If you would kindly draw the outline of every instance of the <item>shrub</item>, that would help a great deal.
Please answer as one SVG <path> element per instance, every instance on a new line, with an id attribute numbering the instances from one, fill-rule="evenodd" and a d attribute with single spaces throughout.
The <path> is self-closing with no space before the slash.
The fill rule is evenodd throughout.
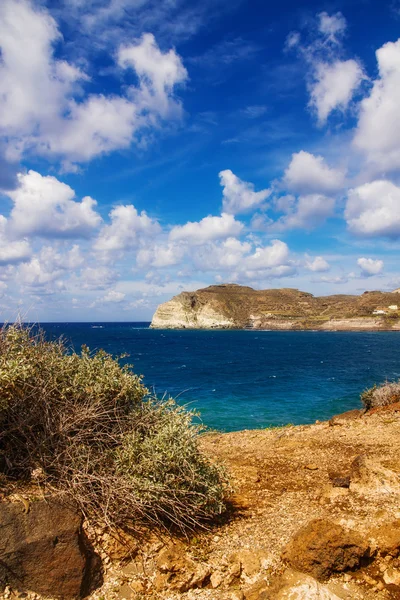
<path id="1" fill-rule="evenodd" d="M 389 383 L 379 386 L 374 386 L 371 388 L 364 391 L 361 396 L 361 400 L 368 410 L 377 407 L 386 406 L 400 401 L 400 382 L 392 382 L 394 383 Z"/>
<path id="2" fill-rule="evenodd" d="M 0 451 L 8 478 L 27 481 L 39 476 L 44 484 L 58 490 L 76 502 L 88 518 L 106 524 L 111 528 L 134 528 L 151 523 L 176 526 L 182 529 L 191 528 L 223 511 L 226 482 L 222 469 L 212 464 L 198 451 L 197 440 L 201 427 L 193 423 L 193 414 L 180 407 L 171 399 L 163 401 L 150 397 L 140 378 L 133 374 L 129 366 L 121 366 L 115 358 L 103 351 L 92 354 L 86 346 L 80 353 L 68 353 L 63 341 L 48 342 L 42 332 L 35 334 L 32 329 L 14 325 L 0 329 Z"/>

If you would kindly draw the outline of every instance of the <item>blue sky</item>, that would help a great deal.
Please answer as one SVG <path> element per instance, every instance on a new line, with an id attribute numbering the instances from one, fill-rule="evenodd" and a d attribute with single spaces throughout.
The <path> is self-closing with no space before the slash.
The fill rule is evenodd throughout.
<path id="1" fill-rule="evenodd" d="M 216 283 L 235 282 L 260 288 L 295 287 L 320 295 L 394 289 L 400 286 L 398 259 L 400 231 L 400 0 L 297 1 L 181 0 L 2 0 L 0 7 L 0 320 L 12 320 L 18 315 L 34 321 L 149 320 L 158 304 L 183 290 L 190 290 Z"/>

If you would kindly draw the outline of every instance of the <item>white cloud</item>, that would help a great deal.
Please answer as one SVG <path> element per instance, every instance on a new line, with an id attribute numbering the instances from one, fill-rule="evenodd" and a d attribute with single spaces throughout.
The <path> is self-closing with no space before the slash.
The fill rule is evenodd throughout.
<path id="1" fill-rule="evenodd" d="M 166 118 L 181 110 L 181 104 L 173 99 L 174 86 L 178 83 L 183 83 L 188 77 L 187 72 L 175 50 L 170 50 L 164 54 L 160 51 L 152 34 L 144 34 L 139 42 L 127 46 L 121 47 L 118 53 L 118 62 L 121 67 L 126 68 L 130 67 L 134 69 L 139 78 L 140 85 L 139 89 L 131 88 L 131 92 L 140 110 L 154 110 L 163 117 Z"/>
<path id="2" fill-rule="evenodd" d="M 282 217 L 271 226 L 271 229 L 280 231 L 290 229 L 298 228 L 310 230 L 320 225 L 329 217 L 333 214 L 335 203 L 334 199 L 321 194 L 307 194 L 309 195 L 300 196 L 297 201 L 292 210 Z"/>
<path id="3" fill-rule="evenodd" d="M 271 192 L 268 188 L 255 193 L 253 184 L 242 180 L 238 177 L 230 170 L 224 170 L 219 173 L 221 186 L 223 187 L 223 212 L 233 214 L 245 213 L 259 206 L 267 199 Z"/>
<path id="4" fill-rule="evenodd" d="M 64 254 L 58 251 L 55 247 L 47 246 L 42 247 L 39 253 L 32 257 L 30 261 L 20 265 L 18 269 L 17 279 L 22 285 L 34 287 L 47 286 L 48 284 L 55 283 L 58 289 L 62 289 L 64 286 L 62 279 L 65 275 L 79 267 L 83 261 L 78 246 L 74 245 L 71 249 Z"/>
<path id="5" fill-rule="evenodd" d="M 120 292 L 116 290 L 110 290 L 110 291 L 106 293 L 104 297 L 102 298 L 102 302 L 109 303 L 119 303 L 123 301 L 126 295 L 122 292 Z"/>
<path id="6" fill-rule="evenodd" d="M 314 65 L 314 72 L 311 83 L 309 84 L 310 98 L 309 106 L 316 112 L 318 123 L 323 126 L 332 112 L 338 110 L 345 113 L 355 92 L 359 87 L 365 76 L 362 68 L 356 60 L 350 59 L 345 61 L 338 60 L 332 63 L 319 62 Z"/>
<path id="7" fill-rule="evenodd" d="M 345 216 L 350 231 L 358 235 L 375 237 L 376 236 L 385 236 L 391 238 L 396 238 L 400 236 L 400 188 L 393 183 L 387 180 L 377 180 L 349 190 L 345 212 Z"/>
<path id="8" fill-rule="evenodd" d="M 75 194 L 71 187 L 61 182 L 53 176 L 43 176 L 31 170 L 26 174 L 18 174 L 19 185 L 16 189 L 7 193 L 14 203 L 9 222 L 10 231 L 19 236 L 28 235 L 35 235 L 45 237 L 88 237 L 101 222 L 101 217 L 92 209 L 97 205 L 96 201 L 89 197 L 84 197 L 81 202 L 74 201 Z"/>
<path id="9" fill-rule="evenodd" d="M 384 262 L 381 260 L 375 260 L 370 258 L 366 258 L 362 257 L 357 260 L 357 263 L 361 269 L 362 275 L 368 277 L 382 273 L 384 266 Z"/>
<path id="10" fill-rule="evenodd" d="M 15 264 L 29 260 L 32 252 L 29 244 L 27 240 L 16 240 L 10 239 L 8 232 L 9 228 L 7 219 L 2 215 L 0 215 L 0 266 Z"/>
<path id="11" fill-rule="evenodd" d="M 157 221 L 149 217 L 144 210 L 140 214 L 133 205 L 120 205 L 111 210 L 109 214 L 112 223 L 103 227 L 94 245 L 94 250 L 107 254 L 112 254 L 138 247 L 143 239 L 152 238 L 161 232 L 161 228 Z"/>
<path id="12" fill-rule="evenodd" d="M 206 242 L 235 236 L 240 234 L 244 227 L 242 223 L 235 220 L 234 216 L 223 212 L 220 217 L 208 216 L 197 222 L 189 222 L 181 226 L 176 226 L 171 229 L 169 236 L 171 241 L 188 241 L 191 245 L 202 244 Z"/>
<path id="13" fill-rule="evenodd" d="M 301 44 L 299 35 L 292 31 L 286 41 L 286 49 L 295 48 L 309 66 L 310 70 L 308 74 L 308 90 L 310 94 L 309 105 L 315 114 L 319 125 L 324 125 L 332 112 L 336 111 L 345 112 L 349 106 L 354 94 L 366 77 L 359 61 L 354 59 L 344 60 L 340 57 L 343 53 L 342 42 L 347 26 L 346 20 L 340 12 L 330 15 L 324 11 L 317 15 L 318 19 L 316 30 L 313 34 L 312 41 L 307 44 Z"/>
<path id="14" fill-rule="evenodd" d="M 281 266 L 289 260 L 289 249 L 286 243 L 279 240 L 272 240 L 270 246 L 256 248 L 254 253 L 246 258 L 245 263 L 245 268 L 251 270 L 263 270 Z"/>
<path id="15" fill-rule="evenodd" d="M 97 267 L 89 267 L 82 269 L 78 283 L 78 286 L 84 289 L 94 290 L 99 289 L 105 289 L 114 283 L 118 279 L 118 275 L 116 271 L 106 266 L 101 266 Z"/>
<path id="16" fill-rule="evenodd" d="M 277 277 L 282 276 L 293 270 L 289 263 L 290 254 L 287 244 L 279 240 L 272 240 L 269 246 L 253 246 L 249 241 L 242 242 L 234 238 L 229 238 L 223 242 L 207 244 L 197 249 L 193 256 L 193 261 L 196 268 L 203 271 L 222 271 L 229 276 L 229 280 L 240 279 L 255 279 L 256 275 L 266 277 Z"/>
<path id="17" fill-rule="evenodd" d="M 36 7 L 28 0 L 3 0 L 0 4 L 0 49 L 1 53 L 0 74 L 0 134 L 6 142 L 8 159 L 17 159 L 26 152 L 47 156 L 54 156 L 64 161 L 64 168 L 74 168 L 71 163 L 87 161 L 94 157 L 110 151 L 128 147 L 135 139 L 139 141 L 146 131 L 160 125 L 160 119 L 180 117 L 181 105 L 174 97 L 174 86 L 187 78 L 187 73 L 174 49 L 164 53 L 159 50 L 152 34 L 146 34 L 120 50 L 117 56 L 118 65 L 125 75 L 128 68 L 134 68 L 139 79 L 139 85 L 121 86 L 122 93 L 111 95 L 94 94 L 84 97 L 83 86 L 90 78 L 75 65 L 54 57 L 54 50 L 56 43 L 64 43 L 55 21 L 45 9 Z"/>
<path id="18" fill-rule="evenodd" d="M 354 145 L 366 154 L 367 159 L 378 166 L 384 172 L 400 168 L 400 104 L 398 100 L 400 96 L 400 39 L 395 42 L 389 42 L 376 51 L 379 73 L 379 77 L 375 80 L 369 95 L 361 101 L 360 114 L 354 140 Z"/>
<path id="19" fill-rule="evenodd" d="M 342 13 L 338 12 L 334 15 L 330 15 L 325 11 L 318 14 L 319 21 L 318 28 L 319 32 L 325 36 L 329 41 L 337 44 L 340 43 L 340 38 L 344 33 L 347 27 L 347 23 Z"/>
<path id="20" fill-rule="evenodd" d="M 297 193 L 304 194 L 312 194 L 319 193 L 326 194 L 335 193 L 343 187 L 345 179 L 345 173 L 341 170 L 329 167 L 322 156 L 316 156 L 305 151 L 301 151 L 292 155 L 291 161 L 285 172 L 283 181 L 287 188 Z"/>
<path id="21" fill-rule="evenodd" d="M 330 266 L 328 262 L 321 256 L 318 256 L 314 258 L 309 257 L 306 261 L 306 268 L 311 271 L 314 272 L 325 272 L 330 270 Z"/>
<path id="22" fill-rule="evenodd" d="M 193 256 L 193 262 L 197 270 L 206 271 L 221 270 L 230 272 L 238 268 L 244 257 L 250 253 L 252 249 L 252 245 L 248 242 L 243 242 L 230 236 L 228 239 L 218 243 L 211 243 L 195 249 Z"/>
<path id="23" fill-rule="evenodd" d="M 186 249 L 185 245 L 170 243 L 163 245 L 159 244 L 153 245 L 150 247 L 143 248 L 139 250 L 136 256 L 136 261 L 139 268 L 147 267 L 158 268 L 163 268 L 170 267 L 179 263 L 183 259 Z"/>

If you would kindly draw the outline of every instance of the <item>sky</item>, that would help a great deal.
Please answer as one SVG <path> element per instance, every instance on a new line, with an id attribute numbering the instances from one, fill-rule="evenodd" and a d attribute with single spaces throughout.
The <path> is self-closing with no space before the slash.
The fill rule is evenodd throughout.
<path id="1" fill-rule="evenodd" d="M 20 318 L 30 321 L 148 321 L 160 303 L 183 291 L 231 281 L 258 289 L 290 287 L 321 295 L 396 289 L 400 282 L 400 0 L 282 0 L 278 3 L 258 0 L 0 0 L 0 321 Z"/>

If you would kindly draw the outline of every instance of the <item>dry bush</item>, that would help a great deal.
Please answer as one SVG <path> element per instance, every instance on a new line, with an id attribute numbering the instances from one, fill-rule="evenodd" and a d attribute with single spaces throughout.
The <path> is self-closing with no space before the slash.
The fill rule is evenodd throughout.
<path id="1" fill-rule="evenodd" d="M 193 528 L 223 511 L 226 483 L 222 470 L 208 461 L 198 450 L 197 441 L 201 427 L 193 424 L 193 414 L 180 407 L 172 400 L 163 401 L 150 397 L 140 378 L 132 373 L 128 366 L 121 367 L 118 360 L 103 351 L 92 354 L 84 346 L 80 354 L 67 352 L 62 341 L 48 342 L 42 333 L 20 326 L 11 326 L 0 329 L 0 453 L 7 478 L 28 481 L 39 472 L 44 484 L 55 488 L 77 502 L 86 516 L 111 528 L 137 528 L 143 524 L 174 525 L 181 529 Z"/>
<path id="2" fill-rule="evenodd" d="M 400 382 L 394 382 L 390 383 L 386 383 L 380 386 L 373 386 L 372 388 L 365 390 L 361 396 L 361 400 L 368 410 L 376 407 L 380 407 L 389 405 L 400 401 Z"/>

